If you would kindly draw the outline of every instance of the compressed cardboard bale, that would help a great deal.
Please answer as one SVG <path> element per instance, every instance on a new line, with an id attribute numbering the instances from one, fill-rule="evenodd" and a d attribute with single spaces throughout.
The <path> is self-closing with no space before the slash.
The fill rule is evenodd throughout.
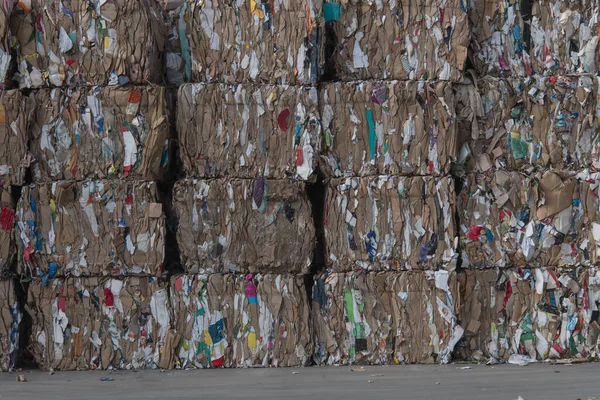
<path id="1" fill-rule="evenodd" d="M 380 176 L 376 177 L 331 179 L 328 189 L 324 230 L 326 239 L 328 264 L 332 270 L 338 272 L 356 269 L 381 270 L 442 269 L 452 270 L 456 267 L 457 251 L 457 238 L 454 218 L 455 204 L 454 181 L 450 178 Z"/>
<path id="2" fill-rule="evenodd" d="M 40 277 L 44 280 L 58 276 L 138 275 L 142 274 L 161 275 L 163 268 L 165 240 L 165 219 L 155 183 L 138 181 L 98 181 L 73 182 L 65 181 L 50 184 L 24 186 L 17 209 L 19 272 L 24 277 Z"/>
<path id="3" fill-rule="evenodd" d="M 309 362 L 312 351 L 312 338 L 309 313 L 309 305 L 302 275 L 252 275 L 213 274 L 209 275 L 177 275 L 171 279 L 171 299 L 173 307 L 174 327 L 181 340 L 176 353 L 177 368 L 249 367 L 255 366 L 278 367 L 304 366 Z"/>
<path id="4" fill-rule="evenodd" d="M 480 75 L 497 75 L 528 76 L 535 73 L 543 75 L 573 73 L 588 73 L 593 74 L 597 73 L 598 49 L 598 4 L 578 0 L 570 2 L 534 0 L 525 2 L 485 1 L 471 2 L 470 18 L 473 23 L 473 39 L 471 43 L 470 59 Z"/>
<path id="5" fill-rule="evenodd" d="M 472 174 L 467 177 L 466 184 L 459 197 L 462 266 L 466 268 L 548 266 L 564 266 L 571 267 L 595 265 L 600 259 L 600 248 L 598 187 L 600 183 L 600 174 L 584 172 L 578 174 L 554 171 L 539 172 L 527 175 L 516 172 L 496 171 L 487 175 Z"/>
<path id="6" fill-rule="evenodd" d="M 4 279 L 0 281 L 0 371 L 5 372 L 13 369 L 18 356 L 19 340 L 20 325 L 22 317 L 18 301 L 15 290 L 13 279 Z"/>
<path id="7" fill-rule="evenodd" d="M 73 0 L 67 3 L 54 0 L 18 1 L 10 19 L 10 28 L 17 42 L 18 68 L 15 77 L 21 88 L 60 87 L 66 84 L 99 85 L 123 85 L 129 83 L 139 84 L 149 82 L 162 83 L 163 67 L 160 55 L 164 47 L 165 28 L 160 9 L 153 0 L 102 1 Z"/>
<path id="8" fill-rule="evenodd" d="M 566 269 L 538 268 L 507 270 L 465 271 L 460 273 L 461 301 L 460 321 L 465 330 L 464 339 L 457 345 L 455 353 L 458 359 L 484 360 L 489 359 L 495 362 L 506 360 L 513 362 L 562 358 L 585 358 L 598 352 L 598 302 L 600 275 L 596 267 L 592 268 Z"/>
<path id="9" fill-rule="evenodd" d="M 522 169 L 533 167 L 577 170 L 588 167 L 600 168 L 600 146 L 598 142 L 598 127 L 596 107 L 599 85 L 593 76 L 546 76 L 536 75 L 527 79 L 482 77 L 476 81 L 476 85 L 459 85 L 455 99 L 460 105 L 456 105 L 458 118 L 467 118 L 471 135 L 465 139 L 464 149 L 465 159 L 460 161 L 467 164 L 468 168 L 480 172 L 485 172 L 493 168 Z"/>
<path id="10" fill-rule="evenodd" d="M 162 288 L 153 277 L 130 277 L 123 280 L 93 277 L 80 278 L 57 278 L 48 280 L 34 279 L 29 285 L 27 308 L 32 317 L 30 348 L 36 362 L 42 370 L 74 370 L 120 368 L 128 369 L 157 368 L 163 358 L 174 350 L 164 346 L 170 327 L 170 308 L 167 289 Z"/>
<path id="11" fill-rule="evenodd" d="M 27 153 L 28 143 L 28 134 L 27 130 L 28 124 L 28 116 L 32 109 L 19 91 L 15 90 L 0 90 L 0 180 L 9 184 L 20 185 L 24 184 L 25 173 L 30 161 Z"/>
<path id="12" fill-rule="evenodd" d="M 315 240 L 315 230 L 312 218 L 312 210 L 302 182 L 258 178 L 254 180 L 221 179 L 215 180 L 188 180 L 176 182 L 174 189 L 174 206 L 179 224 L 177 235 L 182 265 L 188 274 L 234 271 L 246 273 L 306 273 L 311 263 Z"/>
<path id="13" fill-rule="evenodd" d="M 35 159 L 33 166 L 33 177 L 36 182 L 112 178 L 130 178 L 150 180 L 159 180 L 164 176 L 169 160 L 169 125 L 164 88 L 102 88 L 97 87 L 89 89 L 82 88 L 75 90 L 46 89 L 35 92 L 31 99 L 36 107 L 30 129 L 30 147 Z"/>
<path id="14" fill-rule="evenodd" d="M 187 0 L 183 1 L 163 0 L 170 24 L 170 31 L 167 44 L 167 75 L 170 83 L 180 84 L 184 81 L 198 82 L 209 81 L 229 83 L 256 82 L 282 84 L 305 84 L 316 83 L 320 74 L 322 45 L 322 17 L 320 0 L 304 0 L 264 2 L 246 1 L 231 2 Z"/>
<path id="15" fill-rule="evenodd" d="M 449 363 L 453 348 L 462 335 L 462 329 L 455 316 L 458 306 L 458 293 L 455 273 L 446 271 L 404 272 L 379 273 L 365 272 L 336 273 L 328 272 L 316 277 L 313 289 L 312 319 L 315 333 L 314 362 L 321 365 L 342 364 L 380 364 Z"/>
<path id="16" fill-rule="evenodd" d="M 10 37 L 9 18 L 13 5 L 13 0 L 2 1 L 0 5 L 0 90 L 4 89 L 5 85 L 10 83 L 7 73 L 9 69 L 11 62 Z"/>
<path id="17" fill-rule="evenodd" d="M 467 14 L 466 3 L 457 0 L 447 1 L 429 0 L 424 2 L 411 0 L 401 3 L 395 1 L 371 2 L 359 0 L 326 3 L 324 9 L 325 21 L 338 21 L 333 23 L 335 50 L 330 61 L 334 63 L 336 76 L 342 80 L 357 80 L 380 79 L 461 81 L 471 35 L 471 29 Z"/>
<path id="18" fill-rule="evenodd" d="M 6 275 L 10 275 L 14 263 L 16 252 L 14 240 L 14 231 L 15 209 L 12 197 L 12 191 L 10 186 L 3 184 L 0 180 L 0 277 L 4 277 Z"/>
<path id="19" fill-rule="evenodd" d="M 306 180 L 312 177 L 317 164 L 321 138 L 317 88 L 313 87 L 303 87 L 260 85 L 187 84 L 180 87 L 178 94 L 178 108 L 177 121 L 181 155 L 185 172 L 192 176 L 203 178 L 221 177 L 252 178 L 259 176 L 278 179 L 295 178 Z"/>
<path id="20" fill-rule="evenodd" d="M 411 81 L 399 82 L 369 81 L 365 82 L 337 83 L 326 84 L 321 93 L 321 112 L 324 130 L 324 170 L 331 176 L 358 176 L 389 174 L 443 175 L 449 173 L 450 165 L 456 155 L 456 138 L 453 94 L 451 85 L 443 82 L 435 84 Z"/>

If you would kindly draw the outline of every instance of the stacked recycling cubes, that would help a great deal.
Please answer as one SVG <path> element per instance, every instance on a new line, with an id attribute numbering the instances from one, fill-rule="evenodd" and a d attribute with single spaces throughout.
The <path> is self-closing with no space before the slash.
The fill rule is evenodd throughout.
<path id="1" fill-rule="evenodd" d="M 358 363 L 381 364 L 448 362 L 462 331 L 456 320 L 459 293 L 456 269 L 458 255 L 455 185 L 450 166 L 456 157 L 457 129 L 452 82 L 461 81 L 470 37 L 467 10 L 460 1 L 442 2 L 410 1 L 406 3 L 357 1 L 323 4 L 330 44 L 334 49 L 327 60 L 328 74 L 337 81 L 323 84 L 319 93 L 323 133 L 321 166 L 328 180 L 324 222 L 327 270 L 314 279 L 312 313 L 315 336 L 314 361 L 318 364 Z"/>
<path id="2" fill-rule="evenodd" d="M 597 5 L 534 0 L 525 2 L 473 3 L 470 12 L 473 28 L 471 60 L 477 72 L 456 87 L 456 111 L 462 131 L 458 160 L 464 173 L 458 199 L 461 264 L 466 271 L 460 276 L 462 307 L 460 317 L 465 339 L 455 349 L 459 359 L 503 361 L 513 357 L 537 359 L 587 357 L 598 354 L 598 245 L 600 238 L 598 215 L 598 82 L 596 77 L 598 30 Z"/>
<path id="3" fill-rule="evenodd" d="M 246 1 L 228 4 L 217 1 L 165 1 L 165 8 L 170 26 L 166 45 L 167 81 L 178 85 L 176 121 L 179 150 L 183 173 L 173 188 L 173 206 L 178 222 L 177 239 L 183 271 L 171 278 L 171 296 L 175 331 L 181 337 L 174 356 L 177 367 L 184 368 L 303 366 L 311 362 L 312 340 L 308 299 L 305 288 L 305 275 L 310 273 L 315 245 L 315 227 L 306 184 L 315 180 L 321 139 L 318 92 L 314 85 L 318 78 L 321 49 L 320 3 L 315 1 L 267 2 Z"/>

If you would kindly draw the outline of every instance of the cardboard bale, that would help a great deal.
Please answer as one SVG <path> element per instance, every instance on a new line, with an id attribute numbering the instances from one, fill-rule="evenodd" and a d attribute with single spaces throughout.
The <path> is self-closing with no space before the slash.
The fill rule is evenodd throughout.
<path id="1" fill-rule="evenodd" d="M 7 73 L 10 67 L 11 61 L 10 36 L 11 37 L 9 26 L 9 19 L 13 4 L 13 0 L 2 1 L 0 5 L 0 90 L 4 89 L 5 85 L 10 83 L 9 77 Z"/>
<path id="2" fill-rule="evenodd" d="M 530 166 L 536 167 L 577 170 L 588 167 L 600 168 L 600 151 L 596 105 L 599 87 L 596 78 L 589 76 L 558 76 L 544 77 L 537 75 L 526 79 L 485 77 L 477 80 L 475 85 L 459 85 L 455 99 L 460 105 L 456 105 L 458 118 L 466 118 L 471 135 L 465 138 L 466 144 L 462 144 L 464 154 L 473 156 L 464 161 L 470 169 L 485 172 L 493 168 L 524 169 Z"/>
<path id="3" fill-rule="evenodd" d="M 184 81 L 193 82 L 209 81 L 227 83 L 255 82 L 281 84 L 305 84 L 316 83 L 320 73 L 323 30 L 322 32 L 321 0 L 305 0 L 263 2 L 249 1 L 227 2 L 216 0 L 199 1 L 195 0 L 162 0 L 168 15 L 167 20 L 171 23 L 167 45 L 167 76 L 171 84 L 180 84 Z"/>
<path id="4" fill-rule="evenodd" d="M 18 185 L 22 185 L 24 182 L 26 170 L 29 165 L 30 158 L 27 153 L 28 145 L 28 116 L 32 109 L 19 91 L 15 90 L 0 90 L 0 181 L 10 184 Z"/>
<path id="5" fill-rule="evenodd" d="M 165 220 L 155 182 L 111 181 L 96 181 L 72 182 L 66 181 L 49 184 L 32 185 L 24 187 L 17 209 L 19 272 L 24 277 L 40 277 L 44 280 L 58 276 L 138 275 L 143 274 L 162 275 L 165 246 Z"/>
<path id="6" fill-rule="evenodd" d="M 312 351 L 312 338 L 309 313 L 309 305 L 302 275 L 251 275 L 214 274 L 210 275 L 175 275 L 171 281 L 171 295 L 175 330 L 182 338 L 176 351 L 177 368 L 251 367 L 255 366 L 272 367 L 283 367 L 304 366 L 309 362 Z"/>
<path id="7" fill-rule="evenodd" d="M 453 348 L 462 335 L 462 328 L 457 322 L 455 314 L 459 306 L 456 274 L 445 271 L 411 271 L 378 273 L 366 272 L 334 273 L 328 272 L 316 277 L 313 289 L 312 319 L 315 333 L 314 362 L 320 365 L 343 364 L 403 364 L 426 363 L 448 363 L 451 359 Z"/>
<path id="8" fill-rule="evenodd" d="M 600 272 L 594 268 L 564 269 L 540 268 L 506 270 L 464 271 L 460 273 L 461 301 L 460 321 L 465 331 L 464 338 L 456 347 L 455 356 L 460 359 L 519 362 L 525 355 L 533 360 L 541 360 L 561 358 L 585 358 L 598 354 L 598 300 L 600 293 Z"/>
<path id="9" fill-rule="evenodd" d="M 337 83 L 326 84 L 321 93 L 321 110 L 324 132 L 324 170 L 331 176 L 359 176 L 389 174 L 443 175 L 449 173 L 451 163 L 456 157 L 456 140 L 453 91 L 451 84 L 443 83 L 431 84 L 424 82 L 369 81 L 365 82 Z"/>
<path id="10" fill-rule="evenodd" d="M 469 12 L 473 27 L 473 39 L 471 43 L 470 58 L 476 70 L 482 75 L 528 76 L 535 73 L 543 75 L 573 73 L 588 73 L 593 74 L 597 73 L 598 49 L 598 3 L 578 0 L 566 2 L 553 0 L 533 0 L 525 2 L 495 1 L 483 1 L 479 0 L 471 3 Z"/>
<path id="11" fill-rule="evenodd" d="M 178 95 L 178 108 L 177 119 L 180 147 L 184 170 L 191 176 L 203 178 L 221 177 L 252 178 L 259 176 L 277 179 L 287 178 L 310 179 L 317 165 L 321 136 L 317 89 L 313 87 L 303 87 L 260 85 L 187 84 L 180 87 Z"/>
<path id="12" fill-rule="evenodd" d="M 157 283 L 156 278 L 146 277 L 130 277 L 123 280 L 93 277 L 87 278 L 80 277 L 63 279 L 59 278 L 47 280 L 35 279 L 29 284 L 27 308 L 32 317 L 30 348 L 36 362 L 42 370 L 77 370 L 118 368 L 127 369 L 158 368 L 162 358 L 174 350 L 164 346 L 170 327 L 170 308 L 167 290 Z"/>
<path id="13" fill-rule="evenodd" d="M 0 278 L 10 275 L 12 271 L 13 263 L 16 255 L 14 239 L 15 208 L 13 203 L 11 186 L 3 184 L 0 180 Z"/>
<path id="14" fill-rule="evenodd" d="M 358 0 L 326 3 L 324 9 L 325 21 L 338 21 L 333 23 L 335 49 L 331 60 L 335 65 L 337 77 L 342 80 L 358 80 L 379 79 L 460 81 L 464 68 L 471 35 L 471 28 L 467 14 L 466 3 L 458 0 L 446 1 L 435 0 L 419 1 L 411 0 L 403 2 L 389 1 L 374 2 Z"/>
<path id="15" fill-rule="evenodd" d="M 380 177 L 332 179 L 329 183 L 325 215 L 325 236 L 327 248 L 328 265 L 336 272 L 347 271 L 354 269 L 383 270 L 442 269 L 452 270 L 456 267 L 457 251 L 457 240 L 454 217 L 455 207 L 454 180 L 450 178 L 379 176 Z"/>
<path id="16" fill-rule="evenodd" d="M 486 175 L 472 174 L 468 176 L 467 182 L 459 197 L 462 264 L 463 268 L 567 266 L 571 267 L 595 265 L 600 259 L 600 231 L 598 189 L 600 182 L 600 173 L 582 172 L 578 174 L 553 171 L 539 172 L 527 175 L 517 172 L 497 171 Z"/>
<path id="17" fill-rule="evenodd" d="M 188 274 L 234 271 L 245 273 L 306 273 L 311 263 L 315 240 L 315 230 L 312 218 L 312 210 L 302 182 L 258 178 L 254 180 L 221 179 L 215 180 L 189 180 L 176 182 L 174 190 L 174 205 L 179 224 L 177 237 L 183 268 Z"/>
<path id="18" fill-rule="evenodd" d="M 0 371 L 5 372 L 13 369 L 18 356 L 20 324 L 22 317 L 20 310 L 18 301 L 15 290 L 13 279 L 4 279 L 0 281 Z"/>
<path id="19" fill-rule="evenodd" d="M 30 147 L 35 159 L 33 166 L 33 177 L 36 182 L 113 178 L 130 178 L 150 180 L 159 180 L 164 176 L 169 159 L 169 123 L 164 88 L 96 88 L 88 89 L 82 88 L 75 90 L 45 89 L 36 92 L 31 96 L 36 108 L 30 130 Z"/>
<path id="20" fill-rule="evenodd" d="M 149 82 L 162 83 L 163 67 L 160 56 L 164 46 L 165 29 L 160 8 L 151 0 L 103 1 L 72 0 L 68 2 L 53 0 L 18 1 L 10 19 L 11 30 L 17 42 L 18 68 L 15 78 L 21 88 L 58 87 L 71 84 L 96 85 L 123 85 L 129 83 L 139 84 Z"/>

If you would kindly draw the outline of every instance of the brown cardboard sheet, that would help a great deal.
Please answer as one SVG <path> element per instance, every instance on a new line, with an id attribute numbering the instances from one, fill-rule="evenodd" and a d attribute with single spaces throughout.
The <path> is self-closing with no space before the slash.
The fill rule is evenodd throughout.
<path id="1" fill-rule="evenodd" d="M 19 271 L 22 277 L 39 277 L 46 279 L 63 276 L 141 275 L 145 274 L 162 275 L 165 245 L 165 219 L 155 183 L 139 181 L 101 180 L 97 181 L 72 182 L 66 181 L 49 184 L 24 186 L 17 209 L 17 242 L 19 254 Z"/>
<path id="2" fill-rule="evenodd" d="M 312 218 L 312 211 L 302 182 L 258 178 L 253 180 L 220 179 L 214 180 L 188 180 L 176 182 L 174 190 L 174 205 L 179 224 L 177 237 L 182 263 L 186 272 L 190 274 L 235 271 L 246 273 L 306 273 L 311 263 L 315 241 L 315 230 Z"/>
<path id="3" fill-rule="evenodd" d="M 209 275 L 176 275 L 171 280 L 171 300 L 173 308 L 173 327 L 181 339 L 176 351 L 176 366 L 183 369 L 192 368 L 242 367 L 294 367 L 308 365 L 312 352 L 312 333 L 309 314 L 309 305 L 302 275 L 285 275 L 263 274 L 253 275 L 213 274 Z"/>
<path id="4" fill-rule="evenodd" d="M 29 165 L 30 159 L 27 153 L 28 145 L 28 121 L 29 115 L 32 109 L 26 100 L 18 90 L 0 90 L 0 180 L 9 184 L 22 185 L 24 182 L 26 170 Z"/>
<path id="5" fill-rule="evenodd" d="M 4 89 L 5 85 L 10 84 L 10 80 L 8 75 L 8 71 L 12 60 L 11 56 L 10 41 L 10 32 L 9 17 L 13 4 L 13 0 L 7 0 L 0 3 L 0 90 Z"/>
<path id="6" fill-rule="evenodd" d="M 349 271 L 353 269 L 380 270 L 446 269 L 454 270 L 457 258 L 457 239 L 454 216 L 455 210 L 454 182 L 452 178 L 381 176 L 377 177 L 332 179 L 329 183 L 325 215 L 325 235 L 327 250 L 327 261 L 330 268 L 337 272 Z"/>
<path id="7" fill-rule="evenodd" d="M 317 164 L 321 138 L 317 88 L 313 87 L 297 87 L 282 85 L 253 85 L 187 84 L 180 87 L 178 94 L 177 124 L 183 168 L 188 175 L 200 178 L 222 177 L 251 178 L 258 176 L 277 179 L 292 178 L 307 180 L 312 177 Z"/>

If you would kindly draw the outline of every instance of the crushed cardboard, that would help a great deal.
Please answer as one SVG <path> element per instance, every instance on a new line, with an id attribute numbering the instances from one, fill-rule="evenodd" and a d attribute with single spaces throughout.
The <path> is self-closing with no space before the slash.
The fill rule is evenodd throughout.
<path id="1" fill-rule="evenodd" d="M 28 130 L 27 130 L 29 115 L 32 109 L 26 100 L 18 90 L 0 90 L 0 181 L 15 185 L 21 185 L 24 183 L 26 171 L 29 166 L 29 162 L 30 158 L 27 153 L 28 145 Z"/>
<path id="2" fill-rule="evenodd" d="M 11 58 L 10 37 L 11 37 L 9 26 L 9 19 L 13 4 L 13 0 L 0 2 L 0 90 L 4 89 L 5 85 L 9 84 L 10 80 L 7 74 L 11 64 L 12 59 Z"/>
<path id="3" fill-rule="evenodd" d="M 2 279 L 0 283 L 0 371 L 4 372 L 13 370 L 18 357 L 19 341 L 20 325 L 22 317 L 18 301 L 15 290 L 13 279 Z"/>
<path id="4" fill-rule="evenodd" d="M 11 186 L 3 184 L 0 180 L 0 278 L 10 276 L 13 266 L 13 261 L 15 260 L 16 252 L 14 240 L 14 231 L 15 209 L 12 197 L 12 191 Z"/>

